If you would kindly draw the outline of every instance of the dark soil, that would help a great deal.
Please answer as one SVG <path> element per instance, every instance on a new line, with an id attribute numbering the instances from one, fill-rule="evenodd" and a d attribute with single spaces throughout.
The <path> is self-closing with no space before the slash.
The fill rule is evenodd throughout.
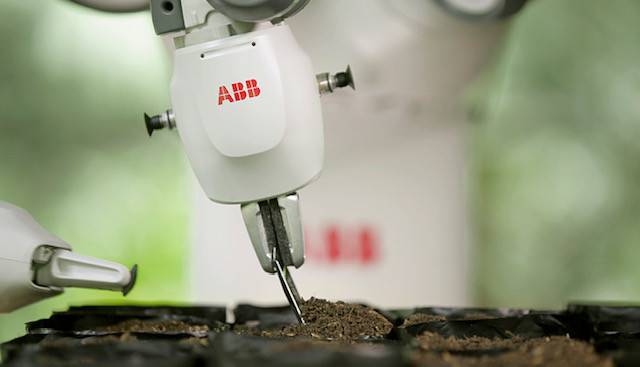
<path id="1" fill-rule="evenodd" d="M 517 337 L 501 340 L 476 337 L 457 340 L 452 337 L 446 338 L 431 333 L 418 337 L 420 343 L 419 350 L 414 356 L 413 361 L 415 366 L 486 367 L 512 366 L 527 367 L 541 366 L 554 367 L 576 366 L 593 367 L 614 367 L 612 359 L 596 353 L 593 346 L 585 342 L 564 337 L 556 336 L 542 338 L 524 339 Z M 462 351 L 473 351 L 504 350 L 508 350 L 501 353 L 481 353 L 477 356 L 472 356 L 455 353 Z"/>
<path id="2" fill-rule="evenodd" d="M 351 340 L 356 339 L 379 338 L 389 333 L 393 326 L 388 320 L 370 307 L 354 304 L 350 304 L 340 301 L 334 303 L 321 299 L 311 298 L 300 305 L 301 311 L 306 324 L 291 324 L 268 330 L 261 330 L 256 327 L 236 325 L 234 331 L 241 334 L 274 338 L 308 338 L 326 340 Z"/>
<path id="3" fill-rule="evenodd" d="M 433 315 L 421 313 L 417 313 L 412 315 L 407 319 L 403 323 L 401 326 L 404 327 L 411 325 L 429 322 L 438 321 L 445 321 L 447 317 L 440 315 Z"/>
<path id="4" fill-rule="evenodd" d="M 137 341 L 137 338 L 129 332 L 126 332 L 120 335 L 110 335 L 102 336 L 98 337 L 86 338 L 82 340 L 82 345 L 98 345 L 125 342 L 133 341 Z"/>
<path id="5" fill-rule="evenodd" d="M 130 319 L 125 321 L 124 321 L 117 324 L 103 327 L 98 327 L 94 330 L 99 331 L 122 332 L 147 332 L 151 333 L 158 332 L 183 332 L 206 331 L 210 328 L 206 325 L 190 325 L 181 321 L 168 320 L 164 321 L 145 321 L 138 319 Z"/>
<path id="6" fill-rule="evenodd" d="M 133 336 L 130 332 L 126 332 L 120 335 L 113 335 L 99 336 L 88 338 L 83 339 L 81 345 L 97 345 L 118 343 L 125 342 L 137 342 L 135 341 L 146 342 L 143 340 L 139 340 L 134 334 Z M 208 338 L 198 337 L 187 337 L 185 338 L 179 339 L 178 343 L 181 344 L 196 345 L 209 346 Z"/>
<path id="7" fill-rule="evenodd" d="M 421 313 L 417 313 L 412 315 L 407 319 L 405 319 L 401 327 L 405 327 L 411 325 L 417 324 L 437 321 L 456 320 L 471 320 L 492 319 L 497 318 L 494 316 L 482 313 L 473 313 L 465 315 L 464 317 L 448 318 L 442 315 L 437 315 Z"/>
<path id="8" fill-rule="evenodd" d="M 136 342 L 145 343 L 147 340 L 140 340 L 133 334 L 129 332 L 126 332 L 118 335 L 116 334 L 93 336 L 80 339 L 79 345 L 83 346 L 104 345 Z M 42 346 L 58 348 L 59 347 L 71 347 L 78 346 L 78 340 L 64 338 L 56 339 L 44 340 L 40 343 Z M 209 342 L 207 338 L 201 337 L 187 337 L 177 340 L 178 344 L 209 346 Z"/>
<path id="9" fill-rule="evenodd" d="M 505 339 L 491 339 L 475 336 L 468 338 L 457 339 L 452 336 L 446 338 L 438 334 L 429 332 L 426 332 L 416 338 L 420 349 L 427 351 L 435 350 L 436 351 L 458 351 L 481 350 L 490 350 L 515 349 L 523 345 L 527 341 L 517 336 Z"/>

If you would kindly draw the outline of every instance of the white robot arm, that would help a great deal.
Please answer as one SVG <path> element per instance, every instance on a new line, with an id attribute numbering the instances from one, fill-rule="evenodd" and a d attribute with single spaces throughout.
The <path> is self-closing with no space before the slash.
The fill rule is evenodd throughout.
<path id="1" fill-rule="evenodd" d="M 173 109 L 154 117 L 145 116 L 148 133 L 164 128 L 177 128 L 195 174 L 208 197 L 213 201 L 226 204 L 241 204 L 242 215 L 261 266 L 266 272 L 278 274 L 288 299 L 302 323 L 298 307 L 299 296 L 286 266 L 300 267 L 304 261 L 304 240 L 297 191 L 317 179 L 322 169 L 324 149 L 320 94 L 330 92 L 339 87 L 354 86 L 350 70 L 332 75 L 328 73 L 314 74 L 310 59 L 298 45 L 284 19 L 300 11 L 310 0 L 151 0 L 151 10 L 156 33 L 184 32 L 175 37 L 174 67 L 170 90 Z"/>
<path id="2" fill-rule="evenodd" d="M 137 265 L 130 270 L 120 264 L 74 253 L 68 244 L 48 231 L 34 220 L 28 212 L 16 206 L 0 201 L 0 313 L 6 313 L 46 298 L 62 293 L 65 287 L 79 287 L 121 291 L 126 295 L 132 288 L 136 279 Z"/>

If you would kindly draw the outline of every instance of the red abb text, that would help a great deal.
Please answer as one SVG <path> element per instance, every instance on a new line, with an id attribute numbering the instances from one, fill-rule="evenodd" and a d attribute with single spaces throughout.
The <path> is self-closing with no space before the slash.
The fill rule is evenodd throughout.
<path id="1" fill-rule="evenodd" d="M 255 79 L 246 80 L 244 84 L 239 82 L 231 84 L 231 88 L 232 92 L 230 93 L 226 86 L 219 86 L 219 94 L 218 105 L 222 105 L 226 101 L 230 102 L 234 102 L 241 101 L 247 98 L 251 98 L 256 97 L 260 95 L 261 91 L 256 80 Z"/>

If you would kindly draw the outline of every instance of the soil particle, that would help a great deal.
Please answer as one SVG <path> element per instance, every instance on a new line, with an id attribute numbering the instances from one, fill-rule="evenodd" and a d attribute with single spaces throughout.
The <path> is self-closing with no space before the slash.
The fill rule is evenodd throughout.
<path id="1" fill-rule="evenodd" d="M 412 325 L 417 324 L 436 321 L 446 321 L 445 316 L 439 315 L 433 315 L 421 313 L 417 313 L 412 315 L 407 319 L 405 319 L 401 327 L 404 327 Z"/>
<path id="2" fill-rule="evenodd" d="M 475 350 L 508 349 L 515 349 L 523 344 L 525 340 L 517 336 L 505 339 L 491 339 L 475 336 L 467 338 L 463 338 L 457 339 L 452 336 L 446 338 L 438 334 L 430 332 L 425 332 L 417 337 L 419 348 L 426 351 L 430 350 L 463 351 Z"/>
<path id="3" fill-rule="evenodd" d="M 72 346 L 74 345 L 72 341 L 64 339 L 60 340 L 49 340 L 46 339 L 39 343 L 43 346 L 48 347 L 67 347 Z"/>
<path id="4" fill-rule="evenodd" d="M 94 330 L 99 331 L 122 332 L 147 332 L 151 333 L 158 332 L 183 332 L 206 331 L 210 329 L 207 325 L 190 325 L 180 321 L 169 320 L 165 321 L 145 321 L 138 319 L 130 319 L 117 324 L 103 327 L 98 327 Z"/>
<path id="5" fill-rule="evenodd" d="M 334 303 L 321 299 L 312 298 L 299 305 L 306 325 L 292 324 L 273 329 L 260 331 L 257 327 L 238 325 L 233 329 L 236 333 L 275 338 L 287 337 L 296 338 L 329 339 L 345 341 L 356 339 L 378 338 L 389 333 L 393 326 L 387 319 L 371 308 L 355 304 L 350 304 L 340 301 Z"/>
<path id="6" fill-rule="evenodd" d="M 140 340 L 133 334 L 129 332 L 126 332 L 119 335 L 112 334 L 108 335 L 87 337 L 80 340 L 80 344 L 84 346 L 93 345 L 104 345 L 121 343 L 126 342 L 145 342 L 144 340 Z M 46 340 L 40 343 L 41 345 L 51 347 L 72 347 L 77 345 L 74 340 L 66 339 L 62 339 L 60 340 Z M 177 343 L 189 345 L 196 345 L 209 346 L 208 338 L 191 337 L 180 339 Z"/>
<path id="7" fill-rule="evenodd" d="M 122 342 L 137 341 L 138 339 L 129 332 L 126 332 L 120 335 L 108 335 L 99 337 L 95 337 L 87 338 L 82 340 L 82 345 L 96 345 L 117 343 Z"/>
<path id="8" fill-rule="evenodd" d="M 475 320 L 490 319 L 494 319 L 497 317 L 482 313 L 471 313 L 466 315 L 462 317 L 450 317 L 448 318 L 442 315 L 437 315 L 421 313 L 417 313 L 412 315 L 407 319 L 405 319 L 401 327 L 404 327 L 416 324 L 438 321 L 455 320 Z"/>
<path id="9" fill-rule="evenodd" d="M 437 348 L 426 348 L 422 342 L 419 350 L 414 356 L 413 361 L 415 366 L 458 367 L 497 367 L 504 366 L 533 367 L 545 366 L 552 367 L 578 366 L 591 367 L 613 367 L 614 365 L 610 358 L 597 353 L 591 344 L 566 337 L 553 336 L 542 338 L 524 339 L 516 337 L 504 340 L 475 337 L 453 341 L 453 337 L 449 338 L 442 338 L 447 346 L 448 351 L 433 351 Z M 507 348 L 507 352 L 482 354 L 476 357 L 455 354 L 456 351 L 503 349 Z M 436 339 L 431 336 L 425 337 L 429 339 Z"/>
<path id="10" fill-rule="evenodd" d="M 127 332 L 120 335 L 93 336 L 81 339 L 80 344 L 83 345 L 99 345 L 133 341 L 137 341 L 138 339 L 130 333 Z M 72 347 L 77 346 L 77 341 L 73 339 L 67 338 L 62 338 L 60 339 L 47 339 L 43 340 L 40 344 L 44 346 L 51 347 Z"/>

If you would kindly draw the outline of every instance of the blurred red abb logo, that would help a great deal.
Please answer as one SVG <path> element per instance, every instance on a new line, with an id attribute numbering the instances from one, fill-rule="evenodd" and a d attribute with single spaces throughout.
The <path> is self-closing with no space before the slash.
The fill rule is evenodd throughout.
<path id="1" fill-rule="evenodd" d="M 349 227 L 342 225 L 332 225 L 320 230 L 316 230 L 305 228 L 305 237 L 306 257 L 309 263 L 342 264 L 352 264 L 369 265 L 375 263 L 380 259 L 381 251 L 380 241 L 377 231 L 368 226 L 361 226 Z"/>
<path id="2" fill-rule="evenodd" d="M 251 98 L 256 97 L 260 95 L 261 91 L 255 79 L 246 80 L 244 86 L 241 82 L 231 84 L 233 96 L 224 85 L 219 87 L 219 105 L 222 105 L 225 100 L 231 102 L 243 100 L 248 97 Z M 246 84 L 246 91 L 244 88 Z"/>

